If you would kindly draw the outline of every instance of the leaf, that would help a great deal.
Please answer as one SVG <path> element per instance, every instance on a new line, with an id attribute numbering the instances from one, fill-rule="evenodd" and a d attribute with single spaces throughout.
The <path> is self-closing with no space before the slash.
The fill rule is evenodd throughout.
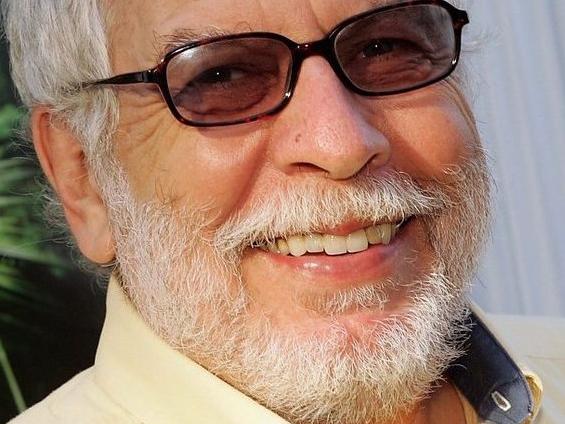
<path id="1" fill-rule="evenodd" d="M 3 371 L 15 404 L 19 413 L 23 412 L 27 408 L 20 388 L 17 380 L 15 376 L 9 360 L 8 355 L 4 347 L 2 340 L 0 338 L 0 367 Z"/>
<path id="2" fill-rule="evenodd" d="M 0 195 L 0 208 L 5 208 L 17 206 L 30 206 L 33 202 L 31 198 L 22 196 L 4 196 Z"/>
<path id="3" fill-rule="evenodd" d="M 59 258 L 53 255 L 40 250 L 31 249 L 31 248 L 23 246 L 2 246 L 0 239 L 0 260 L 4 257 L 17 259 L 44 265 L 63 266 L 61 267 L 67 266 L 66 262 Z"/>
<path id="4" fill-rule="evenodd" d="M 11 104 L 5 104 L 0 110 L 0 139 L 6 139 L 11 136 L 13 131 L 22 115 L 22 112 L 15 105 Z"/>
<path id="5" fill-rule="evenodd" d="M 7 192 L 13 192 L 14 187 L 16 183 L 23 181 L 28 181 L 32 178 L 38 174 L 32 169 L 27 169 L 23 167 L 14 168 L 9 172 L 4 172 L 0 179 L 0 190 Z"/>

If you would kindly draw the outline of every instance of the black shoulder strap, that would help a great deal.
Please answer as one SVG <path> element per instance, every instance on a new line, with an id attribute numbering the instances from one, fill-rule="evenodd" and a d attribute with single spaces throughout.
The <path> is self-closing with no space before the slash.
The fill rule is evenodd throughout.
<path id="1" fill-rule="evenodd" d="M 449 367 L 447 375 L 466 397 L 482 419 L 498 424 L 522 424 L 532 415 L 534 408 L 532 394 L 523 374 L 509 355 L 486 326 L 475 314 L 470 314 L 472 330 L 465 347 L 466 354 Z"/>

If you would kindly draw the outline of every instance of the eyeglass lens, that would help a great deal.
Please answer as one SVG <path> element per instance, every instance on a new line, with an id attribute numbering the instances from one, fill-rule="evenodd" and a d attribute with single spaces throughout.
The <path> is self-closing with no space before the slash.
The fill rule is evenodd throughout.
<path id="1" fill-rule="evenodd" d="M 335 39 L 335 50 L 340 65 L 353 84 L 362 90 L 381 94 L 408 89 L 436 79 L 450 69 L 456 54 L 456 43 L 451 16 L 444 8 L 433 5 L 419 5 L 395 9 L 357 21 L 344 28 Z"/>
<path id="2" fill-rule="evenodd" d="M 291 51 L 283 42 L 267 38 L 240 38 L 229 40 L 223 40 L 189 49 L 172 58 L 167 67 L 167 80 L 171 97 L 180 114 L 187 119 L 199 122 L 212 122 L 233 121 L 264 113 L 279 104 L 287 91 L 292 61 Z"/>
<path id="3" fill-rule="evenodd" d="M 283 102 L 290 85 L 293 55 L 291 49 L 283 42 L 275 39 L 249 37 L 221 40 L 188 49 L 172 57 L 167 67 L 167 81 L 172 100 L 181 116 L 190 121 L 210 124 L 248 119 L 268 112 L 276 108 Z M 452 19 L 448 11 L 438 5 L 415 5 L 390 10 L 369 15 L 346 26 L 333 38 L 335 55 L 344 76 L 355 86 L 368 94 L 386 94 L 423 86 L 444 76 L 451 71 L 457 52 L 457 48 Z"/>

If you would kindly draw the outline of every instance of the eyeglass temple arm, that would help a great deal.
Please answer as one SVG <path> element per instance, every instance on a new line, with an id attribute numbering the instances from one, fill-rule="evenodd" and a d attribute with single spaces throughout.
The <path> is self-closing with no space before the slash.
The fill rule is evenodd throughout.
<path id="1" fill-rule="evenodd" d="M 106 79 L 93 82 L 91 85 L 123 85 L 127 84 L 148 83 L 156 83 L 158 82 L 155 77 L 155 69 L 150 69 L 145 71 L 128 73 L 119 75 Z"/>

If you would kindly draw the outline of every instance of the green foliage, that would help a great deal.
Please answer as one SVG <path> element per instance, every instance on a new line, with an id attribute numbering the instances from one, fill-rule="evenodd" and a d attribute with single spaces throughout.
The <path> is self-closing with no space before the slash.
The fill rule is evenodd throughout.
<path id="1" fill-rule="evenodd" d="M 92 364 L 104 314 L 104 292 L 92 284 L 91 280 L 74 268 L 60 246 L 52 242 L 49 230 L 45 228 L 38 212 L 41 206 L 38 201 L 40 190 L 38 183 L 40 172 L 33 159 L 17 157 L 23 155 L 15 147 L 15 130 L 23 113 L 16 105 L 7 71 L 6 51 L 0 42 L 0 422 L 5 422 L 27 406 L 33 405 L 78 372 Z"/>
<path id="2" fill-rule="evenodd" d="M 63 262 L 54 255 L 44 250 L 38 242 L 44 237 L 44 230 L 37 218 L 33 213 L 37 191 L 35 182 L 38 171 L 23 159 L 6 157 L 5 150 L 0 145 L 0 258 L 9 258 L 49 265 L 62 266 Z"/>
<path id="3" fill-rule="evenodd" d="M 0 341 L 0 369 L 2 369 L 6 377 L 7 382 L 11 393 L 19 413 L 22 412 L 26 409 L 26 405 L 22 395 L 21 390 L 13 372 L 8 356 L 4 347 L 1 338 Z"/>
<path id="4" fill-rule="evenodd" d="M 25 328 L 25 324 L 8 312 L 16 305 L 27 307 L 36 304 L 37 295 L 30 283 L 23 279 L 18 268 L 18 261 L 31 261 L 35 259 L 44 260 L 38 249 L 34 247 L 39 233 L 30 216 L 30 198 L 16 195 L 13 190 L 27 185 L 28 180 L 33 177 L 33 170 L 22 161 L 14 158 L 8 158 L 4 145 L 8 143 L 14 126 L 20 116 L 15 105 L 7 104 L 0 109 L 0 175 L 0 305 L 3 312 L 0 316 L 0 327 L 2 335 L 7 333 L 3 327 L 7 326 L 11 327 L 16 326 Z M 0 335 L 0 369 L 4 375 L 14 402 L 20 412 L 25 408 L 25 404 L 20 387 L 12 369 L 10 361 Z"/>
<path id="5" fill-rule="evenodd" d="M 0 140 L 8 140 L 12 134 L 14 128 L 20 118 L 21 114 L 15 105 L 11 104 L 5 104 L 0 110 Z"/>
<path id="6" fill-rule="evenodd" d="M 46 285 L 27 279 L 25 270 L 31 266 L 45 266 L 57 268 L 65 268 L 66 264 L 60 257 L 46 250 L 40 242 L 45 239 L 45 231 L 34 211 L 38 190 L 36 182 L 38 171 L 29 160 L 8 156 L 8 147 L 11 143 L 13 131 L 20 119 L 20 112 L 14 104 L 6 104 L 0 108 L 0 349 L 0 378 L 4 377 L 15 405 L 20 412 L 25 406 L 19 383 L 12 368 L 8 353 L 9 348 L 16 350 L 26 345 L 29 337 L 38 337 L 41 333 L 35 322 L 29 321 L 30 311 L 41 314 L 58 315 L 58 302 Z M 7 337 L 15 332 L 26 336 L 23 337 Z"/>

